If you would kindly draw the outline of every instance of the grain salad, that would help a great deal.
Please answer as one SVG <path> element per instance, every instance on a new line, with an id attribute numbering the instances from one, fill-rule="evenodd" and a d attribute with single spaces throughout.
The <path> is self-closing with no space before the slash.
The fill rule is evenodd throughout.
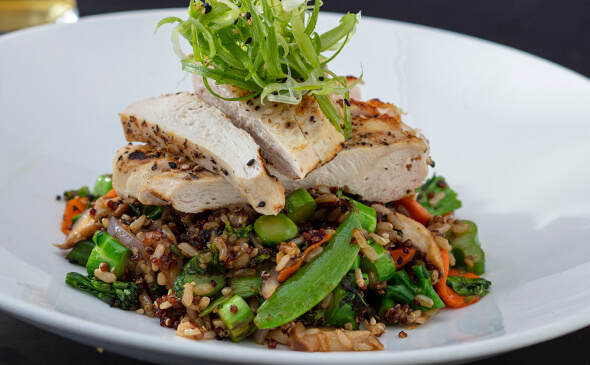
<path id="1" fill-rule="evenodd" d="M 92 190 L 86 186 L 57 196 L 66 203 L 61 228 L 67 238 L 56 247 L 68 251 L 66 260 L 85 269 L 85 274 L 75 271 L 66 274 L 65 284 L 98 298 L 110 306 L 152 318 L 187 340 L 251 341 L 269 348 L 286 347 L 296 351 L 372 351 L 385 349 L 380 339 L 393 325 L 399 339 L 407 338 L 407 332 L 434 319 L 443 310 L 473 305 L 487 295 L 491 283 L 480 276 L 486 269 L 476 223 L 455 217 L 462 203 L 444 178 L 428 172 L 434 166 L 428 141 L 421 132 L 402 123 L 402 109 L 377 99 L 362 101 L 359 93 L 362 77 L 341 77 L 326 66 L 351 39 L 360 17 L 346 13 L 337 27 L 320 35 L 315 30 L 321 1 L 228 0 L 190 1 L 187 21 L 173 17 L 163 19 L 158 25 L 173 24 L 172 43 L 184 70 L 193 74 L 194 93 L 181 92 L 135 102 L 118 115 L 128 144 L 114 153 L 112 172 L 98 177 Z M 184 38 L 193 51 L 186 56 L 179 45 Z"/>

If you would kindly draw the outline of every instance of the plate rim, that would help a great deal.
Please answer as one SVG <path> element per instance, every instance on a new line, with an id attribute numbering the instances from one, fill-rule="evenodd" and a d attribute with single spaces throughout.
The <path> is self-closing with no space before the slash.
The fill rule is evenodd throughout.
<path id="1" fill-rule="evenodd" d="M 46 326 L 90 339 L 111 342 L 115 339 L 124 346 L 139 350 L 146 350 L 161 354 L 172 353 L 187 358 L 197 358 L 221 361 L 232 361 L 242 363 L 273 363 L 279 360 L 290 362 L 290 358 L 307 361 L 340 364 L 356 364 L 361 359 L 367 362 L 383 364 L 395 361 L 411 364 L 461 361 L 491 356 L 553 339 L 590 325 L 590 308 L 583 309 L 575 314 L 553 323 L 545 323 L 533 328 L 512 334 L 474 340 L 462 343 L 419 349 L 387 352 L 355 353 L 334 352 L 330 353 L 296 353 L 289 351 L 280 351 L 270 352 L 264 347 L 256 348 L 234 347 L 240 351 L 219 352 L 217 348 L 211 348 L 206 342 L 190 341 L 172 341 L 148 334 L 134 332 L 130 330 L 112 327 L 70 315 L 37 305 L 0 293 L 0 310 L 38 326 Z M 416 24 L 380 18 L 363 16 L 372 22 L 393 23 L 407 27 L 439 33 L 469 41 L 496 47 L 504 51 L 509 51 L 545 63 L 549 67 L 556 67 L 590 83 L 590 78 L 547 59 L 505 45 L 452 31 Z M 119 18 L 143 17 L 161 13 L 184 10 L 184 8 L 165 8 L 109 13 L 83 17 L 75 24 L 115 20 Z M 5 34 L 0 37 L 0 49 L 5 41 L 60 27 L 73 27 L 69 24 L 48 24 Z M 337 17 L 340 13 L 324 12 L 324 16 Z M 92 332 L 84 331 L 85 325 L 97 330 Z M 164 349 L 162 343 L 168 345 Z"/>

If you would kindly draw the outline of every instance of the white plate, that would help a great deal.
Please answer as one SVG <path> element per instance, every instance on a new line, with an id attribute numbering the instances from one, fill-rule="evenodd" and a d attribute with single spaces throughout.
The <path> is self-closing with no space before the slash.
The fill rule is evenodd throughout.
<path id="1" fill-rule="evenodd" d="M 169 44 L 170 27 L 153 36 L 155 22 L 166 15 L 185 15 L 178 10 L 115 14 L 89 18 L 73 25 L 41 27 L 0 37 L 0 169 L 2 176 L 0 183 L 0 309 L 69 338 L 143 359 L 190 361 L 197 358 L 236 362 L 353 364 L 364 363 L 429 363 L 455 361 L 487 356 L 549 339 L 590 324 L 590 272 L 590 197 L 588 193 L 590 145 L 590 82 L 586 78 L 543 60 L 502 46 L 443 31 L 401 23 L 364 18 L 353 41 L 333 65 L 336 72 L 357 75 L 363 66 L 366 83 L 364 95 L 394 102 L 408 112 L 406 122 L 422 129 L 430 140 L 437 172 L 447 177 L 465 203 L 459 214 L 477 221 L 488 258 L 488 278 L 493 282 L 492 293 L 478 304 L 461 310 L 448 310 L 402 339 L 396 337 L 401 328 L 393 328 L 382 339 L 387 351 L 371 353 L 297 353 L 223 341 L 195 342 L 176 337 L 173 330 L 161 328 L 156 320 L 115 309 L 64 284 L 65 273 L 74 269 L 51 244 L 63 239 L 58 227 L 64 205 L 54 197 L 66 189 L 92 183 L 96 175 L 108 171 L 115 151 L 125 143 L 116 113 L 132 102 L 155 95 L 191 89 Z M 338 18 L 325 13 L 325 24 L 335 24 Z"/>

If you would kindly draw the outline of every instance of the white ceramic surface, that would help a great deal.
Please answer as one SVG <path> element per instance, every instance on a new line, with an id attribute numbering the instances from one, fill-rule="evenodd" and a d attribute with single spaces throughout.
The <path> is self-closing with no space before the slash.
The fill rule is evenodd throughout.
<path id="1" fill-rule="evenodd" d="M 418 26 L 363 17 L 355 38 L 336 61 L 333 70 L 345 74 L 358 74 L 363 66 L 365 77 L 364 97 L 393 101 L 409 113 L 405 119 L 410 125 L 421 128 L 430 140 L 436 168 L 459 192 L 465 206 L 458 213 L 479 223 L 480 237 L 488 256 L 488 278 L 493 282 L 492 293 L 476 305 L 460 310 L 447 310 L 426 325 L 410 332 L 407 339 L 398 339 L 398 327 L 382 338 L 387 351 L 371 353 L 296 353 L 252 345 L 213 341 L 195 342 L 175 337 L 174 331 L 159 327 L 157 320 L 110 308 L 99 300 L 64 285 L 65 273 L 74 269 L 51 244 L 64 239 L 58 228 L 64 204 L 54 197 L 66 189 L 92 183 L 95 176 L 109 170 L 114 152 L 125 143 L 116 113 L 134 101 L 156 95 L 190 89 L 169 43 L 170 28 L 164 27 L 155 37 L 153 31 L 157 20 L 168 15 L 185 15 L 177 10 L 126 13 L 87 18 L 74 25 L 45 26 L 0 37 L 0 202 L 0 309 L 75 340 L 144 359 L 188 361 L 197 358 L 231 362 L 352 364 L 365 363 L 413 364 L 457 361 L 481 357 L 550 339 L 590 324 L 590 287 L 590 243 L 590 195 L 587 190 L 590 179 L 590 80 L 549 62 L 509 48 L 460 35 Z M 335 24 L 338 18 L 326 13 L 325 24 Z"/>

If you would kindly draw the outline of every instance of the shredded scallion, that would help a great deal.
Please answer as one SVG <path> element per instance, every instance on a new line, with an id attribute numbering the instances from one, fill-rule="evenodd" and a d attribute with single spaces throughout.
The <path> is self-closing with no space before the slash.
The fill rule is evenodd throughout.
<path id="1" fill-rule="evenodd" d="M 172 33 L 173 50 L 181 60 L 183 70 L 201 75 L 208 90 L 218 97 L 210 88 L 208 78 L 219 84 L 230 84 L 252 92 L 247 97 L 223 99 L 233 101 L 260 96 L 262 104 L 266 100 L 297 105 L 305 94 L 315 97 L 323 113 L 347 139 L 351 133 L 351 114 L 345 102 L 341 110 L 330 98 L 329 94 L 337 94 L 347 98 L 350 90 L 355 84 L 347 85 L 346 78 L 336 75 L 327 68 L 328 63 L 336 57 L 354 33 L 360 16 L 350 13 L 343 16 L 338 26 L 322 34 L 315 32 L 321 0 L 316 0 L 312 6 L 307 0 L 211 0 L 205 3 L 191 0 L 188 10 L 188 20 L 173 17 L 163 18 L 156 29 L 165 24 L 177 23 Z M 185 38 L 192 47 L 193 55 L 184 55 L 180 43 L 180 37 Z M 336 51 L 331 57 L 324 56 L 324 51 Z"/>

